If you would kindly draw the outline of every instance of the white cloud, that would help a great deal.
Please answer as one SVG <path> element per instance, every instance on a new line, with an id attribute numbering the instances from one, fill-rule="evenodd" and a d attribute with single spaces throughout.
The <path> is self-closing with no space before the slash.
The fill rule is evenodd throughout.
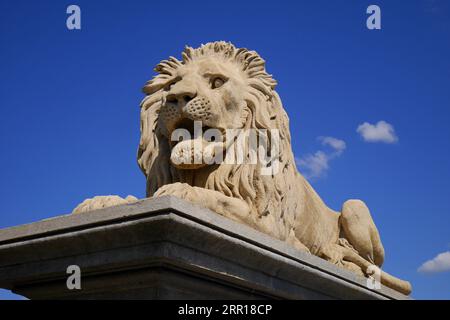
<path id="1" fill-rule="evenodd" d="M 450 271 L 450 251 L 446 251 L 448 252 L 441 253 L 434 258 L 422 264 L 418 269 L 419 272 L 426 273 L 437 273 L 441 272 Z"/>
<path id="2" fill-rule="evenodd" d="M 321 141 L 322 145 L 327 145 L 334 149 L 334 150 L 340 154 L 346 149 L 346 145 L 345 141 L 332 137 L 318 137 L 319 141 Z"/>
<path id="3" fill-rule="evenodd" d="M 318 178 L 324 175 L 329 168 L 329 161 L 341 155 L 344 150 L 346 149 L 346 145 L 345 141 L 331 137 L 317 137 L 323 146 L 328 146 L 332 148 L 332 152 L 317 151 L 313 154 L 308 154 L 301 158 L 296 160 L 297 165 L 306 178 Z"/>
<path id="4" fill-rule="evenodd" d="M 375 142 L 394 143 L 398 141 L 398 137 L 397 137 L 393 126 L 390 124 L 382 120 L 374 125 L 366 122 L 358 126 L 357 131 L 362 137 L 366 142 Z"/>
<path id="5" fill-rule="evenodd" d="M 322 151 L 318 151 L 313 154 L 309 154 L 300 159 L 296 159 L 296 162 L 300 169 L 304 174 L 306 178 L 316 178 L 321 176 L 327 171 L 329 167 L 328 163 L 329 159 L 327 155 Z"/>

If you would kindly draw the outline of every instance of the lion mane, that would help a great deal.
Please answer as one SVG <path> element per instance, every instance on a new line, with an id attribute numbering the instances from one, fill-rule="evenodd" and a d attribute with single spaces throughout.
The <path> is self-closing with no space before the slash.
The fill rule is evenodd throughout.
<path id="1" fill-rule="evenodd" d="M 260 174 L 261 166 L 253 164 L 221 164 L 208 177 L 206 188 L 218 191 L 228 196 L 242 199 L 248 203 L 259 216 L 274 214 L 274 219 L 283 218 L 284 208 L 290 205 L 288 201 L 293 198 L 286 195 L 290 190 L 289 182 L 298 174 L 291 148 L 288 117 L 282 106 L 281 100 L 275 90 L 276 82 L 265 70 L 265 61 L 254 51 L 250 51 L 244 48 L 236 48 L 233 44 L 221 41 L 206 44 L 198 48 L 186 47 L 182 54 L 182 60 L 172 57 L 159 63 L 154 70 L 159 73 L 143 87 L 143 91 L 146 95 L 141 104 L 141 135 L 138 153 L 138 163 L 147 180 L 146 196 L 151 197 L 160 186 L 177 182 L 186 182 L 189 170 L 179 170 L 170 164 L 170 150 L 167 138 L 163 137 L 160 130 L 159 113 L 162 104 L 163 88 L 174 80 L 176 68 L 188 64 L 205 55 L 214 55 L 221 59 L 231 61 L 237 64 L 247 74 L 245 93 L 245 98 L 247 113 L 244 129 L 269 130 L 278 128 L 280 141 L 278 149 L 278 154 L 270 155 L 272 161 L 278 158 L 280 174 L 264 176 Z M 271 135 L 267 134 L 268 141 L 267 146 L 271 146 Z"/>

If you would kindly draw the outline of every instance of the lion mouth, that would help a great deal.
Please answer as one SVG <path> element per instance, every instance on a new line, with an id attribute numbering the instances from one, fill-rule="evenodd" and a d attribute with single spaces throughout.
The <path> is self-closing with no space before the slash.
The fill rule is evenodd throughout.
<path id="1" fill-rule="evenodd" d="M 174 147 L 184 139 L 172 139 L 174 131 L 177 130 L 183 130 L 181 129 L 187 130 L 187 131 L 192 139 L 196 139 L 202 136 L 204 132 L 212 128 L 210 127 L 205 125 L 200 121 L 195 121 L 189 118 L 184 118 L 180 120 L 174 125 L 174 126 L 170 134 L 171 139 L 170 140 L 170 144 L 172 148 Z M 200 124 L 196 126 L 195 122 L 199 123 Z"/>
<path id="2" fill-rule="evenodd" d="M 180 169 L 197 169 L 212 164 L 211 159 L 217 156 L 218 153 L 223 152 L 224 148 L 223 142 L 205 138 L 205 132 L 210 129 L 215 129 L 205 125 L 200 121 L 195 121 L 189 118 L 183 118 L 176 123 L 170 135 L 171 156 L 170 158 L 171 164 Z M 223 131 L 218 129 L 220 133 Z"/>

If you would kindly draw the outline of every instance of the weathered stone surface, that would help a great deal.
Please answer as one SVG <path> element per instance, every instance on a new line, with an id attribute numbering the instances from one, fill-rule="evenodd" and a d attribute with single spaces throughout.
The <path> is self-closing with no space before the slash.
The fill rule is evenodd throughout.
<path id="1" fill-rule="evenodd" d="M 253 299 L 276 298 L 299 299 L 407 299 L 408 297 L 384 286 L 378 291 L 366 288 L 366 279 L 317 257 L 298 250 L 282 241 L 272 238 L 245 225 L 232 221 L 213 212 L 171 196 L 167 196 L 89 212 L 79 215 L 66 215 L 25 225 L 0 230 L 0 286 L 32 299 L 132 299 L 197 299 Z M 81 282 L 82 290 L 68 290 L 66 286 L 66 270 L 69 265 L 79 265 L 82 271 Z"/>

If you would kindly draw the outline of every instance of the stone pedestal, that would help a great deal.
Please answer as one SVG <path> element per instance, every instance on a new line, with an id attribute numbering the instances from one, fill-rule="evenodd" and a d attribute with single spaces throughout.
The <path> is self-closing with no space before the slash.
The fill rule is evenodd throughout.
<path id="1" fill-rule="evenodd" d="M 298 251 L 286 244 L 245 226 L 232 221 L 206 209 L 198 207 L 174 197 L 162 197 L 155 199 L 146 199 L 133 204 L 109 208 L 78 215 L 66 215 L 25 225 L 0 230 L 0 286 L 31 299 L 267 299 L 407 299 L 407 297 L 386 287 L 376 290 L 367 289 L 366 280 L 339 268 L 317 257 Z M 69 265 L 78 265 L 81 270 L 81 290 L 69 290 L 66 285 L 68 275 L 66 271 Z"/>

